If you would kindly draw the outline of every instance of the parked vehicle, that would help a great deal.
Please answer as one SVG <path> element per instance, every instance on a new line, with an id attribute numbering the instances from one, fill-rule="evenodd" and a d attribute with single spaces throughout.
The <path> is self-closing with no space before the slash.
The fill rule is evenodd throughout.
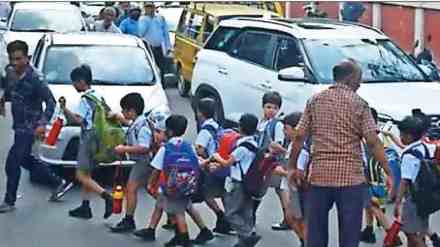
<path id="1" fill-rule="evenodd" d="M 32 60 L 35 67 L 43 73 L 56 99 L 65 97 L 68 109 L 75 109 L 80 101 L 80 96 L 73 87 L 70 78 L 70 73 L 73 68 L 84 63 L 92 67 L 94 81 L 92 87 L 100 92 L 111 109 L 117 112 L 121 110 L 119 103 L 121 98 L 130 92 L 139 92 L 146 102 L 145 113 L 154 108 L 163 107 L 166 111 L 168 107 L 168 101 L 160 81 L 160 74 L 152 56 L 151 50 L 147 49 L 146 45 L 141 39 L 129 35 L 106 33 L 90 33 L 60 34 L 52 33 L 46 35 L 39 41 Z M 75 166 L 79 141 L 80 127 L 67 122 L 62 129 L 55 148 L 42 144 L 40 148 L 40 159 L 50 165 Z M 55 120 L 59 111 L 57 107 L 51 123 Z M 127 165 L 132 163 L 128 161 L 123 162 Z"/>
<path id="2" fill-rule="evenodd" d="M 29 46 L 29 53 L 32 54 L 38 41 L 45 33 L 52 32 L 57 32 L 64 33 L 84 31 L 88 30 L 87 26 L 81 14 L 81 10 L 77 7 L 68 3 L 21 2 L 17 2 L 14 6 L 8 20 L 0 23 L 0 30 L 3 30 L 0 41 L 6 44 L 17 39 L 25 41 Z M 6 52 L 6 50 L 0 52 Z"/>
<path id="3" fill-rule="evenodd" d="M 242 16 L 249 17 L 278 16 L 276 13 L 269 11 L 238 4 L 216 4 L 194 3 L 187 6 L 183 12 L 177 28 L 175 46 L 175 59 L 177 67 L 177 72 L 179 76 L 178 81 L 178 90 L 180 95 L 185 96 L 190 92 L 193 69 L 195 62 L 196 54 L 203 45 L 206 40 L 215 29 L 220 21 Z"/>
<path id="4" fill-rule="evenodd" d="M 332 67 L 343 60 L 350 58 L 356 59 L 363 69 L 363 83 L 358 93 L 373 107 L 380 113 L 382 123 L 392 118 L 398 120 L 411 113 L 412 109 L 420 109 L 431 116 L 434 128 L 440 128 L 439 121 L 440 111 L 432 99 L 440 98 L 440 84 L 429 80 L 428 76 L 417 66 L 413 60 L 382 32 L 360 24 L 349 24 L 323 19 L 272 19 L 240 18 L 222 21 L 198 55 L 192 82 L 192 103 L 195 112 L 198 99 L 210 97 L 217 101 L 218 109 L 216 119 L 225 124 L 237 123 L 243 113 L 248 112 L 258 115 L 262 115 L 261 100 L 263 93 L 270 91 L 277 91 L 282 95 L 283 103 L 280 113 L 285 114 L 295 111 L 303 111 L 307 101 L 311 96 L 333 84 Z M 395 125 L 392 131 L 397 132 Z"/>

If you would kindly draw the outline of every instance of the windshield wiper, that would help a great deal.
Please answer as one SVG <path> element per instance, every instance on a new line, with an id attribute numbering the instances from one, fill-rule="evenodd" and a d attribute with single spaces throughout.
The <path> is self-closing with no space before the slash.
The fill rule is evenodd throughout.
<path id="1" fill-rule="evenodd" d="M 55 30 L 43 28 L 37 28 L 35 29 L 11 29 L 11 31 L 22 32 L 56 32 Z"/>

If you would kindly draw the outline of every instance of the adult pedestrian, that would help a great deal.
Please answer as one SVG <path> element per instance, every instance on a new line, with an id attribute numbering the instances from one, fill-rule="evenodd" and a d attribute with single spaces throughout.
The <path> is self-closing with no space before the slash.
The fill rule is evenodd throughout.
<path id="1" fill-rule="evenodd" d="M 349 60 L 340 63 L 333 68 L 333 74 L 336 84 L 316 95 L 309 100 L 306 106 L 305 111 L 297 127 L 297 134 L 294 140 L 289 164 L 293 171 L 289 181 L 299 183 L 304 178 L 303 172 L 296 167 L 298 157 L 306 137 L 310 137 L 312 141 L 310 179 L 311 187 L 307 204 L 308 230 L 309 235 L 307 246 L 312 247 L 323 247 L 328 246 L 328 217 L 329 211 L 335 203 L 338 212 L 339 232 L 339 246 L 354 247 L 359 245 L 360 232 L 362 224 L 362 213 L 367 190 L 361 148 L 361 140 L 365 139 L 369 149 L 385 170 L 387 174 L 391 175 L 384 152 L 384 148 L 376 133 L 377 129 L 368 105 L 356 92 L 361 84 L 362 69 L 355 61 Z"/>
<path id="2" fill-rule="evenodd" d="M 8 18 L 11 11 L 11 4 L 8 2 L 0 2 L 0 19 L 6 19 Z"/>
<path id="3" fill-rule="evenodd" d="M 146 2 L 144 5 L 145 15 L 139 21 L 139 36 L 147 41 L 152 46 L 154 58 L 160 69 L 161 77 L 163 86 L 164 84 L 164 74 L 166 67 L 166 62 L 165 55 L 169 54 L 171 50 L 171 44 L 169 34 L 168 26 L 164 17 L 155 13 L 155 6 L 153 2 Z"/>
<path id="4" fill-rule="evenodd" d="M 138 21 L 140 17 L 141 13 L 141 9 L 137 7 L 130 9 L 129 13 L 128 18 L 124 19 L 121 23 L 119 27 L 122 33 L 131 35 L 138 36 L 139 35 L 138 28 Z"/>
<path id="5" fill-rule="evenodd" d="M 120 1 L 117 6 L 114 7 L 116 8 L 118 13 L 117 17 L 115 21 L 115 24 L 119 27 L 122 22 L 122 21 L 129 17 L 129 13 L 131 9 L 131 7 L 130 2 L 126 1 Z"/>
<path id="6" fill-rule="evenodd" d="M 117 26 L 115 25 L 114 21 L 116 17 L 116 11 L 114 7 L 105 7 L 103 10 L 102 15 L 103 19 L 99 21 L 96 22 L 94 31 L 99 32 L 122 33 L 121 32 Z"/>
<path id="7" fill-rule="evenodd" d="M 0 213 L 6 213 L 14 210 L 21 173 L 21 167 L 23 167 L 31 172 L 31 178 L 34 173 L 40 180 L 47 181 L 48 184 L 57 187 L 51 197 L 52 200 L 58 200 L 72 185 L 57 176 L 46 166 L 37 160 L 32 154 L 32 148 L 35 138 L 44 138 L 46 129 L 46 125 L 51 118 L 55 107 L 55 100 L 47 84 L 42 80 L 42 76 L 29 64 L 28 45 L 23 41 L 17 40 L 7 44 L 7 51 L 9 58 L 9 64 L 6 69 L 6 82 L 4 94 L 0 99 L 0 111 L 1 115 L 5 116 L 5 102 L 10 100 L 14 134 L 14 142 L 7 156 L 5 168 L 7 180 L 6 193 L 3 204 L 0 205 Z M 43 102 L 46 106 L 43 112 Z"/>

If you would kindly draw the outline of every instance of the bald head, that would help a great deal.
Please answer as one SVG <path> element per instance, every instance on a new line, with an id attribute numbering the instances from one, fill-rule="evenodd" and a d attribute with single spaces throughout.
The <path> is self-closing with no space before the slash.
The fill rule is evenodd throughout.
<path id="1" fill-rule="evenodd" d="M 333 67 L 333 74 L 334 80 L 338 83 L 345 84 L 351 87 L 356 90 L 359 88 L 361 82 L 362 76 L 362 70 L 361 68 L 355 60 L 351 59 L 345 61 L 343 61 Z"/>

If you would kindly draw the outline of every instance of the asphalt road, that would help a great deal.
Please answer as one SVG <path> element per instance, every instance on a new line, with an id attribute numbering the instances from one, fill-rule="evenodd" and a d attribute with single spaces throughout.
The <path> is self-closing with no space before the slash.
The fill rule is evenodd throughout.
<path id="1" fill-rule="evenodd" d="M 67 194 L 62 202 L 50 204 L 47 200 L 50 194 L 50 188 L 36 185 L 30 183 L 28 173 L 23 171 L 19 192 L 21 198 L 16 202 L 17 210 L 8 214 L 0 214 L 0 247 L 50 247 L 61 246 L 65 247 L 100 246 L 110 247 L 129 246 L 161 246 L 172 237 L 172 233 L 161 229 L 157 230 L 157 241 L 153 243 L 146 243 L 139 240 L 130 234 L 114 234 L 109 232 L 108 226 L 118 221 L 121 216 L 113 216 L 107 220 L 102 219 L 104 208 L 102 200 L 97 196 L 93 198 L 91 203 L 94 217 L 90 220 L 81 220 L 68 217 L 68 211 L 80 204 L 80 191 L 77 187 Z M 281 209 L 275 194 L 271 191 L 263 203 L 258 215 L 257 231 L 264 237 L 258 246 L 263 247 L 289 246 L 294 247 L 300 245 L 296 237 L 290 232 L 273 232 L 270 228 L 271 224 L 281 219 Z M 5 182 L 4 165 L 7 153 L 12 142 L 11 119 L 0 118 L 0 195 L 2 200 L 5 190 Z M 181 98 L 175 89 L 167 90 L 172 111 L 189 117 L 190 123 L 186 137 L 192 140 L 195 136 L 196 131 L 193 114 L 187 99 Z M 155 202 L 142 189 L 139 193 L 139 203 L 136 218 L 138 228 L 143 227 L 148 221 Z M 337 241 L 337 219 L 334 210 L 330 216 L 330 229 L 331 241 L 329 246 L 334 247 L 338 246 Z M 205 246 L 215 247 L 231 246 L 236 242 L 233 237 L 220 236 Z M 213 227 L 215 218 L 205 205 L 197 205 L 209 227 Z M 431 221 L 434 230 L 440 231 L 440 217 L 438 213 Z M 197 226 L 188 218 L 191 236 L 195 237 L 198 232 Z M 360 245 L 363 246 L 382 246 L 381 242 L 384 234 L 383 230 L 377 230 L 378 243 L 373 245 Z M 389 207 L 388 212 L 393 211 Z"/>

